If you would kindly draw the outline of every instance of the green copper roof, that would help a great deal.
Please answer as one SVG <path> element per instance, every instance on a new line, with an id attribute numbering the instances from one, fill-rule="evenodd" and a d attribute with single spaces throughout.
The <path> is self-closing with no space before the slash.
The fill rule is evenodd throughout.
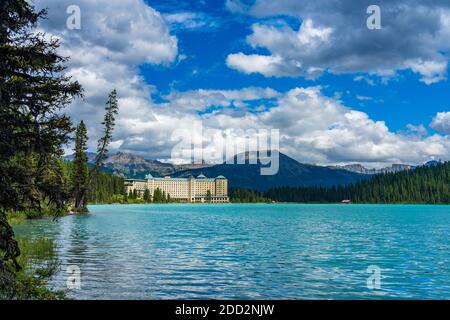
<path id="1" fill-rule="evenodd" d="M 227 179 L 222 175 L 220 175 L 215 178 L 217 179 Z"/>
<path id="2" fill-rule="evenodd" d="M 196 178 L 201 179 L 207 178 L 206 177 L 206 176 L 202 174 L 201 174 Z"/>

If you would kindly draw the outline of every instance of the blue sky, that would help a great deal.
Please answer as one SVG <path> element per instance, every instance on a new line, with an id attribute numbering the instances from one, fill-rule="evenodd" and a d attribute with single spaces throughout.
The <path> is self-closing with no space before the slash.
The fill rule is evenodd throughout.
<path id="1" fill-rule="evenodd" d="M 93 150 L 98 136 L 105 97 L 112 88 L 118 89 L 121 109 L 111 150 L 136 153 L 150 159 L 173 160 L 173 133 L 181 128 L 189 131 L 192 123 L 201 122 L 205 128 L 218 130 L 235 129 L 280 129 L 280 150 L 302 162 L 321 164 L 361 163 L 373 168 L 399 162 L 416 164 L 432 159 L 450 159 L 450 94 L 448 78 L 448 63 L 450 59 L 450 2 L 443 0 L 379 0 L 381 30 L 369 30 L 366 25 L 368 1 L 286 0 L 275 1 L 265 0 L 164 1 L 134 0 L 35 0 L 37 8 L 48 8 L 49 18 L 40 25 L 43 31 L 59 37 L 62 44 L 61 53 L 71 57 L 68 72 L 85 87 L 85 100 L 75 101 L 67 111 L 76 122 L 82 119 L 87 123 Z M 80 7 L 82 29 L 66 30 L 67 6 L 75 4 Z M 213 141 L 204 141 L 205 149 L 215 149 Z"/>
<path id="2" fill-rule="evenodd" d="M 335 75 L 327 73 L 315 80 L 306 80 L 301 77 L 266 77 L 260 74 L 245 74 L 227 67 L 226 58 L 229 53 L 235 51 L 252 51 L 245 42 L 245 37 L 251 33 L 251 26 L 261 19 L 234 14 L 225 8 L 225 1 L 216 0 L 212 1 L 145 1 L 163 14 L 173 14 L 185 12 L 200 13 L 211 19 L 205 26 L 192 29 L 174 25 L 174 32 L 179 39 L 180 51 L 189 57 L 171 68 L 149 65 L 141 65 L 141 72 L 148 82 L 156 85 L 163 94 L 173 89 L 184 91 L 200 88 L 223 89 L 237 89 L 250 86 L 271 87 L 279 91 L 286 91 L 297 86 L 313 86 L 318 85 L 326 87 L 325 93 L 332 96 L 336 93 L 342 93 L 342 101 L 346 105 L 369 114 L 372 119 L 385 121 L 392 130 L 405 130 L 408 124 L 430 123 L 437 112 L 448 109 L 450 104 L 450 87 L 447 79 L 431 86 L 419 81 L 420 76 L 408 70 L 399 72 L 396 78 L 386 84 L 372 86 L 363 81 L 354 81 L 356 74 L 346 75 Z M 281 15 L 262 20 L 280 19 L 297 28 L 302 23 L 299 18 Z M 357 96 L 371 98 L 366 100 L 359 100 Z M 214 22 L 212 26 L 207 25 Z"/>

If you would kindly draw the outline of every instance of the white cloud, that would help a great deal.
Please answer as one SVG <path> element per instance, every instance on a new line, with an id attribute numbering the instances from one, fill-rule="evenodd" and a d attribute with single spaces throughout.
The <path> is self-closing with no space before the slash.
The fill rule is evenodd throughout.
<path id="1" fill-rule="evenodd" d="M 332 28 L 325 28 L 315 27 L 312 20 L 307 19 L 301 26 L 298 32 L 293 31 L 290 27 L 285 26 L 280 29 L 271 25 L 267 26 L 255 23 L 252 27 L 253 33 L 246 40 L 253 48 L 260 47 L 268 49 L 273 55 L 256 55 L 258 54 L 247 55 L 241 52 L 236 54 L 230 54 L 227 58 L 227 65 L 232 68 L 248 73 L 260 73 L 266 76 L 295 76 L 302 75 L 308 78 L 315 78 L 324 70 L 314 66 L 303 66 L 301 59 L 297 58 L 299 50 L 305 52 L 317 50 L 321 45 L 327 42 L 332 32 Z"/>
<path id="2" fill-rule="evenodd" d="M 168 95 L 164 97 L 168 101 L 165 105 L 172 111 L 188 112 L 193 111 L 203 111 L 208 107 L 213 106 L 228 107 L 232 105 L 239 107 L 244 107 L 246 101 L 265 99 L 270 99 L 278 97 L 281 94 L 271 88 L 248 87 L 237 90 L 208 90 L 202 89 L 180 92 L 172 92 Z"/>
<path id="3" fill-rule="evenodd" d="M 367 114 L 343 106 L 340 102 L 322 95 L 319 88 L 296 88 L 288 92 L 279 100 L 277 108 L 273 108 L 261 117 L 263 124 L 279 128 L 287 143 L 281 144 L 299 159 L 305 159 L 305 153 L 308 161 L 319 163 L 351 162 L 355 160 L 365 163 L 387 163 L 404 162 L 419 163 L 434 157 L 450 158 L 450 141 L 444 137 L 437 135 L 421 139 L 417 137 L 400 134 L 390 131 L 384 122 L 371 120 Z"/>
<path id="4" fill-rule="evenodd" d="M 360 75 L 359 76 L 355 76 L 353 80 L 358 82 L 362 81 L 366 82 L 369 86 L 375 86 L 375 81 L 372 79 L 371 78 Z"/>
<path id="5" fill-rule="evenodd" d="M 226 0 L 225 2 L 225 6 L 230 12 L 237 13 L 245 13 L 250 8 L 239 0 Z"/>
<path id="6" fill-rule="evenodd" d="M 270 88 L 253 87 L 231 90 L 215 90 L 203 89 L 169 93 L 161 103 L 155 103 L 149 94 L 156 90 L 139 75 L 138 66 L 144 63 L 163 64 L 176 63 L 178 51 L 177 38 L 170 33 L 167 23 L 158 12 L 149 7 L 141 0 L 105 1 L 39 0 L 35 3 L 41 7 L 48 6 L 50 17 L 41 26 L 42 30 L 62 38 L 61 53 L 71 57 L 68 73 L 81 82 L 85 89 L 85 101 L 77 101 L 67 110 L 75 121 L 84 120 L 88 123 L 91 150 L 95 148 L 107 94 L 114 88 L 118 88 L 120 109 L 112 147 L 158 159 L 169 158 L 174 141 L 170 141 L 171 134 L 177 129 L 184 128 L 189 129 L 193 122 L 201 120 L 206 128 L 223 129 L 268 129 L 272 128 L 281 130 L 281 150 L 300 161 L 324 164 L 359 161 L 370 164 L 401 162 L 419 163 L 432 157 L 448 159 L 450 147 L 448 138 L 440 135 L 421 137 L 391 132 L 384 122 L 371 120 L 368 115 L 344 106 L 340 101 L 324 96 L 319 87 L 293 89 L 283 93 Z M 268 75 L 293 72 L 313 76 L 321 68 L 312 63 L 303 64 L 296 60 L 295 52 L 299 48 L 310 48 L 312 54 L 322 45 L 331 41 L 335 33 L 327 30 L 326 25 L 310 23 L 303 31 L 290 33 L 291 40 L 285 48 L 289 50 L 279 52 L 280 63 L 273 54 L 267 58 L 255 58 L 250 61 L 261 61 L 249 67 L 248 72 L 264 72 Z M 82 10 L 82 30 L 65 30 L 65 10 L 67 4 L 79 4 Z M 277 29 L 264 28 L 256 30 L 255 35 L 268 29 L 270 37 L 263 42 L 254 37 L 249 39 L 256 47 L 261 43 L 267 46 L 280 40 L 284 33 Z M 435 128 L 448 133 L 447 114 L 438 114 L 431 125 Z M 259 105 L 270 99 L 270 107 L 258 108 L 258 112 L 247 107 L 249 102 Z M 437 68 L 427 65 L 427 69 L 432 79 Z M 207 111 L 211 106 L 219 106 L 219 110 Z M 238 63 L 231 55 L 228 63 Z M 237 54 L 238 59 L 247 57 Z M 301 47 L 294 47 L 298 43 L 302 43 Z"/>
<path id="7" fill-rule="evenodd" d="M 170 149 L 174 144 L 169 140 L 173 130 L 182 128 L 192 132 L 191 125 L 197 121 L 202 121 L 204 129 L 236 130 L 257 129 L 279 129 L 281 136 L 280 146 L 282 151 L 302 162 L 322 164 L 347 163 L 359 162 L 371 166 L 383 166 L 394 163 L 421 163 L 433 158 L 450 159 L 450 142 L 448 138 L 437 134 L 428 136 L 423 126 L 409 126 L 409 132 L 392 132 L 383 121 L 373 121 L 366 113 L 354 110 L 343 105 L 340 101 L 323 95 L 319 87 L 295 88 L 284 93 L 274 93 L 270 89 L 254 88 L 245 88 L 241 90 L 198 90 L 174 93 L 166 97 L 168 101 L 153 107 L 157 121 L 144 121 L 137 119 L 126 125 L 132 128 L 129 132 L 129 136 L 143 137 L 143 141 L 130 138 L 121 147 L 129 151 L 144 153 L 150 158 L 170 157 Z M 224 108 L 217 112 L 198 114 L 194 112 L 176 112 L 182 106 L 198 106 L 201 111 L 218 104 L 229 106 L 231 99 L 256 100 L 264 96 L 276 100 L 272 108 L 263 108 L 260 112 L 256 113 L 238 108 Z M 205 140 L 205 147 L 209 150 L 219 147 Z"/>
<path id="8" fill-rule="evenodd" d="M 273 56 L 255 55 L 257 54 L 250 55 L 246 55 L 241 52 L 240 53 L 232 54 L 228 55 L 226 62 L 228 66 L 232 68 L 237 69 L 247 74 L 254 73 L 260 73 L 266 76 L 292 75 L 293 76 L 298 74 L 294 69 L 290 68 L 284 63 L 282 58 L 278 56 Z"/>
<path id="9" fill-rule="evenodd" d="M 436 114 L 436 115 L 432 120 L 430 127 L 442 133 L 450 135 L 450 112 L 440 112 Z"/>
<path id="10" fill-rule="evenodd" d="M 358 95 L 355 97 L 359 100 L 364 101 L 373 100 L 373 98 L 368 96 Z"/>
<path id="11" fill-rule="evenodd" d="M 414 62 L 410 64 L 410 68 L 415 72 L 422 75 L 421 81 L 429 85 L 430 84 L 436 83 L 446 79 L 448 66 L 448 61 L 417 61 L 419 62 Z"/>
<path id="12" fill-rule="evenodd" d="M 148 6 L 141 0 L 122 0 L 118 1 L 102 0 L 93 1 L 85 0 L 35 0 L 36 9 L 48 8 L 48 19 L 42 21 L 39 27 L 48 34 L 56 36 L 61 39 L 60 54 L 71 57 L 68 63 L 68 74 L 81 83 L 85 91 L 85 98 L 74 102 L 66 111 L 73 119 L 75 124 L 82 119 L 87 123 L 90 139 L 90 149 L 95 149 L 97 139 L 100 134 L 105 102 L 110 91 L 115 88 L 118 90 L 120 113 L 117 119 L 117 126 L 114 136 L 117 140 L 112 146 L 118 146 L 121 141 L 127 142 L 128 131 L 139 131 L 140 123 L 156 121 L 152 112 L 150 94 L 154 89 L 139 75 L 138 66 L 146 63 L 168 65 L 176 62 L 178 51 L 177 38 L 169 33 L 169 28 L 159 12 Z M 66 25 L 67 14 L 65 9 L 70 5 L 78 5 L 81 10 L 81 30 L 67 30 Z"/>
<path id="13" fill-rule="evenodd" d="M 413 134 L 415 134 L 419 136 L 426 136 L 428 133 L 428 131 L 423 124 L 418 125 L 408 124 L 407 125 L 407 129 Z"/>
<path id="14" fill-rule="evenodd" d="M 362 2 L 314 0 L 299 1 L 295 0 L 257 0 L 247 12 L 255 17 L 264 18 L 285 15 L 297 17 L 303 21 L 297 31 L 286 25 L 276 26 L 265 23 L 253 24 L 252 33 L 245 39 L 252 48 L 264 48 L 270 53 L 263 55 L 257 54 L 231 53 L 227 60 L 228 67 L 247 73 L 257 72 L 267 76 L 298 76 L 313 78 L 326 71 L 336 74 L 347 73 L 377 75 L 385 82 L 399 71 L 409 69 L 418 74 L 421 81 L 429 85 L 446 79 L 448 66 L 450 45 L 450 9 L 448 1 L 435 0 L 433 4 L 425 0 L 402 1 L 398 0 L 383 0 L 377 3 L 381 8 L 382 22 L 383 26 L 381 30 L 369 30 L 366 26 L 366 9 L 369 3 Z"/>
<path id="15" fill-rule="evenodd" d="M 169 24 L 172 30 L 203 30 L 207 29 L 216 28 L 220 25 L 217 20 L 203 13 L 199 12 L 175 12 L 177 13 L 164 14 L 163 17 L 165 21 Z"/>

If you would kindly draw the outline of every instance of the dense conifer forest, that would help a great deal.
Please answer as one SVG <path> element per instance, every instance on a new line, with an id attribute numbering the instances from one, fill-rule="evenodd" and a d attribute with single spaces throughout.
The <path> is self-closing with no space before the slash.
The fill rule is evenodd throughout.
<path id="1" fill-rule="evenodd" d="M 284 187 L 272 189 L 266 192 L 264 196 L 273 200 L 281 202 L 322 203 L 336 203 L 345 200 L 349 200 L 355 203 L 378 203 L 382 204 L 401 203 L 435 204 L 450 204 L 450 162 L 430 166 L 424 166 L 411 170 L 395 173 L 380 174 L 372 177 L 372 179 L 345 186 L 340 186 L 328 188 L 322 187 L 294 188 L 288 187 Z"/>
<path id="2" fill-rule="evenodd" d="M 229 193 L 230 201 L 234 203 L 259 203 L 272 201 L 270 199 L 266 198 L 263 194 L 263 193 L 255 191 L 249 189 L 237 188 L 233 188 L 235 189 L 231 189 Z"/>

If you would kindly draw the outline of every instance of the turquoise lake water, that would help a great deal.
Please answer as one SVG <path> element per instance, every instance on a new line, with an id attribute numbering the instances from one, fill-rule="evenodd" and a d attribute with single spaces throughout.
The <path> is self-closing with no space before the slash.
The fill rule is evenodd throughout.
<path id="1" fill-rule="evenodd" d="M 81 299 L 396 299 L 450 299 L 450 206 L 368 205 L 240 205 L 236 204 L 214 205 L 101 205 L 89 207 L 91 214 L 87 216 L 67 216 L 56 221 L 48 220 L 30 221 L 15 228 L 17 235 L 47 236 L 56 239 L 62 269 L 50 284 L 57 289 L 66 289 L 67 265 L 78 265 L 81 271 L 81 289 L 68 291 L 69 296 Z M 367 269 L 370 265 L 379 267 L 381 288 L 367 288 Z"/>

